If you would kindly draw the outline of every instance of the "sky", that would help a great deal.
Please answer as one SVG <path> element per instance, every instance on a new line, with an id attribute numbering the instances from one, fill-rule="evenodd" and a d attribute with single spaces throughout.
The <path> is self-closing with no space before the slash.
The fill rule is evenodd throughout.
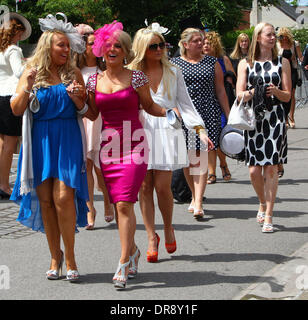
<path id="1" fill-rule="evenodd" d="M 308 7 L 308 0 L 299 0 L 298 3 L 300 6 L 305 5 L 307 5 Z M 286 0 L 286 2 L 290 2 L 293 0 Z"/>

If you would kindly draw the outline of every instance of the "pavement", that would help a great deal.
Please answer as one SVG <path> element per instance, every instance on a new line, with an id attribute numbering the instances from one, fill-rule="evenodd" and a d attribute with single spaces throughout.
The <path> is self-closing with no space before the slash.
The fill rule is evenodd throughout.
<path id="1" fill-rule="evenodd" d="M 247 175 L 247 169 L 243 164 L 229 159 L 228 164 L 233 177 L 230 183 L 224 183 L 220 178 L 215 185 L 208 186 L 206 192 L 206 218 L 199 223 L 187 214 L 187 204 L 174 203 L 174 223 L 178 246 L 176 253 L 170 256 L 165 251 L 162 244 L 159 253 L 159 264 L 150 264 L 145 262 L 145 254 L 147 247 L 145 230 L 142 221 L 139 206 L 135 207 L 137 222 L 136 241 L 142 253 L 140 262 L 138 279 L 129 282 L 128 289 L 120 293 L 113 289 L 111 282 L 119 254 L 119 241 L 115 223 L 106 224 L 101 213 L 97 217 L 95 231 L 86 231 L 82 228 L 76 236 L 76 252 L 78 267 L 82 277 L 80 285 L 63 282 L 44 280 L 44 274 L 48 267 L 49 260 L 47 243 L 44 234 L 35 232 L 17 223 L 18 206 L 10 201 L 0 201 L 0 300 L 38 300 L 42 299 L 81 300 L 162 300 L 296 300 L 308 300 L 308 247 L 307 190 L 308 174 L 306 169 L 308 156 L 308 100 L 298 100 L 298 107 L 295 114 L 296 128 L 288 131 L 289 153 L 284 177 L 281 179 L 274 211 L 274 225 L 277 230 L 272 234 L 262 234 L 255 220 L 257 200 Z M 102 195 L 96 192 L 94 198 L 96 207 L 99 213 L 103 210 Z M 156 219 L 157 232 L 163 237 L 163 226 L 161 218 L 158 213 Z M 17 154 L 15 155 L 10 180 L 13 185 L 16 177 Z M 10 281 L 6 290 L 3 276 L 8 268 Z"/>

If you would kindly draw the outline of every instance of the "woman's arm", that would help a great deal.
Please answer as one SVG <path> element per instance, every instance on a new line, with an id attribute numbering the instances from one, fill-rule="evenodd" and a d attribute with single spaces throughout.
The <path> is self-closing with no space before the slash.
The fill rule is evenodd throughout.
<path id="1" fill-rule="evenodd" d="M 86 114 L 85 115 L 87 118 L 93 121 L 96 120 L 99 114 L 99 112 L 96 105 L 95 100 L 95 93 L 88 91 L 88 99 L 87 97 L 88 110 Z"/>
<path id="2" fill-rule="evenodd" d="M 216 96 L 221 107 L 226 117 L 228 118 L 230 110 L 229 104 L 224 85 L 224 78 L 222 69 L 220 66 L 219 62 L 216 62 L 215 67 L 215 81 L 214 79 L 215 90 Z"/>
<path id="3" fill-rule="evenodd" d="M 282 72 L 281 76 L 282 80 L 282 90 L 272 84 L 269 85 L 267 89 L 267 96 L 274 96 L 279 100 L 283 102 L 287 102 L 290 101 L 291 97 L 292 84 L 291 81 L 291 70 L 289 61 L 285 58 L 283 58 L 282 61 Z"/>
<path id="4" fill-rule="evenodd" d="M 25 67 L 23 64 L 23 56 L 20 48 L 16 47 L 17 46 L 13 46 L 8 48 L 8 50 L 10 50 L 8 54 L 9 54 L 9 62 L 15 77 L 20 78 L 25 68 Z"/>
<path id="5" fill-rule="evenodd" d="M 165 117 L 166 115 L 166 109 L 161 107 L 153 101 L 153 100 L 150 93 L 149 85 L 148 83 L 136 89 L 135 89 L 138 94 L 140 99 L 140 103 L 145 111 L 150 114 L 154 116 L 161 117 Z"/>
<path id="6" fill-rule="evenodd" d="M 12 111 L 15 116 L 20 116 L 23 114 L 27 107 L 29 102 L 29 99 L 31 92 L 35 79 L 37 71 L 35 68 L 27 68 L 23 73 L 18 83 L 16 90 L 16 95 L 11 101 L 11 107 Z"/>
<path id="7" fill-rule="evenodd" d="M 240 61 L 238 67 L 238 75 L 236 89 L 236 94 L 239 99 L 241 99 L 244 94 L 244 98 L 243 101 L 246 102 L 252 99 L 253 98 L 254 90 L 254 89 L 249 90 L 245 89 L 247 88 L 247 63 L 245 59 L 244 59 Z"/>
<path id="8" fill-rule="evenodd" d="M 176 102 L 175 103 L 178 107 L 179 112 L 184 122 L 185 126 L 189 129 L 193 129 L 197 126 L 201 126 L 205 128 L 204 122 L 199 114 L 195 108 L 187 90 L 187 88 L 181 71 L 178 67 L 176 70 L 177 86 L 176 97 L 174 97 Z"/>
<path id="9" fill-rule="evenodd" d="M 295 46 L 298 59 L 301 61 L 299 62 L 303 62 L 303 57 L 300 46 L 300 44 L 297 40 L 296 45 L 297 46 Z"/>

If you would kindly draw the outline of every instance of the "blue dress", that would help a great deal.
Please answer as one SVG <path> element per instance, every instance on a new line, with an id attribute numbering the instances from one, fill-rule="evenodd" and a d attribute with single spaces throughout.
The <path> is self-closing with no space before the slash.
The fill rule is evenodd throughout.
<path id="1" fill-rule="evenodd" d="M 76 226 L 83 227 L 87 224 L 87 215 L 88 209 L 86 203 L 89 199 L 86 172 L 83 157 L 82 139 L 79 125 L 78 124 L 75 104 L 67 94 L 65 85 L 61 83 L 47 88 L 40 88 L 37 92 L 37 97 L 40 103 L 40 109 L 37 113 L 33 113 L 32 138 L 33 173 L 34 177 L 33 186 L 33 190 L 29 193 L 25 195 L 20 195 L 20 181 L 22 158 L 22 147 L 21 149 L 18 164 L 17 179 L 10 199 L 20 205 L 19 215 L 17 221 L 34 230 L 44 232 L 40 206 L 35 190 L 35 188 L 48 178 L 57 178 L 65 183 L 65 185 L 75 189 Z"/>

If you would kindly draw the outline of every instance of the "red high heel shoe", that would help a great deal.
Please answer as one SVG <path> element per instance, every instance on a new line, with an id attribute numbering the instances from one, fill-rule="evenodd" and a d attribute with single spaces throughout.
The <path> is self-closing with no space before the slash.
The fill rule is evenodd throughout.
<path id="1" fill-rule="evenodd" d="M 174 240 L 174 242 L 170 243 L 166 243 L 165 241 L 165 247 L 168 253 L 171 254 L 175 252 L 177 248 L 175 236 L 173 227 L 172 229 Z"/>
<path id="2" fill-rule="evenodd" d="M 149 251 L 148 249 L 147 254 L 147 262 L 154 263 L 158 261 L 158 251 L 160 240 L 160 238 L 157 233 L 155 233 L 157 241 L 157 251 Z"/>

